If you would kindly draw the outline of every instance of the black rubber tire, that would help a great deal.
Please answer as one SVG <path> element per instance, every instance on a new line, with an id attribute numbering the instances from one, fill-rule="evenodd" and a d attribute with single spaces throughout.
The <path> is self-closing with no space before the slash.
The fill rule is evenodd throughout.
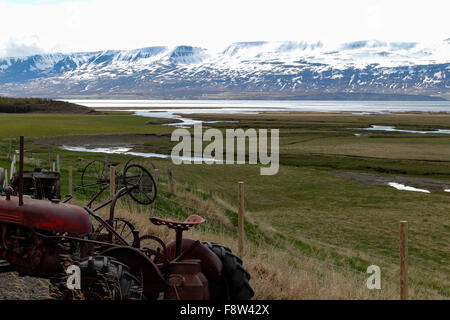
<path id="1" fill-rule="evenodd" d="M 254 296 L 254 292 L 249 283 L 251 277 L 249 273 L 243 268 L 241 259 L 233 254 L 229 248 L 213 242 L 203 242 L 203 244 L 209 248 L 221 261 L 223 265 L 222 272 L 222 279 L 216 282 L 211 283 L 211 299 L 216 300 L 229 300 L 234 301 L 245 300 L 249 300 Z"/>
<path id="2" fill-rule="evenodd" d="M 83 298 L 87 300 L 142 300 L 146 298 L 142 295 L 141 282 L 129 272 L 129 267 L 113 258 L 105 256 L 96 256 L 84 259 L 76 264 L 80 267 L 81 275 L 81 288 L 80 290 L 83 294 Z M 63 294 L 63 299 L 70 299 L 74 296 L 74 292 L 66 288 Z"/>

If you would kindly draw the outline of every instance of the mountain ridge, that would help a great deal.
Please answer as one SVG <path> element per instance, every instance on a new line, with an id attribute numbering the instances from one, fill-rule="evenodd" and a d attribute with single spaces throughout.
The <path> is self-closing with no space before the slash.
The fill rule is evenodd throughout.
<path id="1" fill-rule="evenodd" d="M 281 98 L 336 95 L 378 97 L 385 95 L 389 101 L 394 96 L 412 95 L 426 99 L 430 96 L 444 96 L 449 94 L 450 44 L 446 39 L 439 46 L 431 47 L 415 42 L 388 42 L 376 40 L 362 40 L 332 46 L 317 42 L 292 41 L 274 42 L 261 41 L 233 43 L 220 52 L 213 52 L 201 47 L 182 45 L 173 47 L 161 46 L 148 47 L 130 50 L 111 50 L 87 52 L 43 54 L 24 57 L 0 58 L 0 95 L 64 97 L 85 96 L 105 97 L 122 95 L 151 98 L 182 98 L 197 99 L 207 96 L 211 98 L 224 96 L 244 98 L 254 96 L 270 99 L 274 97 Z"/>

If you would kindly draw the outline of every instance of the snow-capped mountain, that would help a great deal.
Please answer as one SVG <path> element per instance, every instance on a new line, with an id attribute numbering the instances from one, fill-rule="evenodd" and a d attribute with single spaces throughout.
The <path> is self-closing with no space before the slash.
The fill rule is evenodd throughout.
<path id="1" fill-rule="evenodd" d="M 364 94 L 403 94 L 444 95 L 450 92 L 450 38 L 432 46 L 410 42 L 358 41 L 332 46 L 321 43 L 295 42 L 248 42 L 234 43 L 221 52 L 213 52 L 203 48 L 189 46 L 165 47 L 153 47 L 131 50 L 115 50 L 62 54 L 46 54 L 23 57 L 0 58 L 0 94 L 17 96 L 90 97 L 131 96 L 153 98 L 203 98 L 207 97 L 232 98 L 298 98 L 303 96 L 341 93 Z"/>

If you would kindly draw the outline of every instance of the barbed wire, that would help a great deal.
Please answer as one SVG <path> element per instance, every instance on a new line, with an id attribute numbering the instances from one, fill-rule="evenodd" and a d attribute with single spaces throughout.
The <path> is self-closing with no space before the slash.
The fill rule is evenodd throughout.
<path id="1" fill-rule="evenodd" d="M 313 261 L 325 267 L 343 271 L 345 273 L 350 273 L 358 277 L 368 276 L 366 272 L 347 266 L 337 264 L 328 259 L 322 260 L 313 256 L 305 255 L 295 250 L 284 247 L 278 247 L 267 242 L 262 239 L 257 239 L 251 235 L 246 235 L 245 237 L 251 240 L 257 245 L 262 245 L 273 250 L 282 250 L 288 253 L 297 259 L 300 259 L 306 261 Z M 394 283 L 398 282 L 399 271 L 399 267 L 394 268 L 385 266 L 382 269 L 383 279 Z M 183 202 L 168 198 L 163 196 L 162 198 L 179 207 L 187 207 L 197 213 L 202 213 L 197 209 Z M 155 210 L 161 211 L 170 216 L 177 215 L 175 216 L 183 218 L 183 215 L 177 210 L 170 212 L 160 205 L 162 204 L 157 202 L 155 204 Z M 430 269 L 424 266 L 420 266 L 420 270 L 424 269 L 440 276 L 446 277 L 448 275 L 433 269 Z M 353 251 L 355 249 L 345 248 L 341 248 L 333 245 L 329 245 L 325 243 L 321 243 L 322 245 L 340 249 L 345 249 Z M 428 292 L 433 289 L 428 286 L 421 285 L 420 288 Z M 352 258 L 345 255 L 343 258 Z M 361 253 L 369 255 L 365 252 L 359 251 Z M 378 256 L 376 257 L 387 258 L 384 256 Z M 309 239 L 319 243 L 320 241 Z"/>
<path id="2" fill-rule="evenodd" d="M 377 254 L 359 250 L 354 248 L 350 248 L 323 242 L 318 240 L 305 237 L 303 237 L 305 240 L 313 242 L 318 244 L 324 247 L 327 247 L 339 250 L 350 250 L 348 251 L 356 252 L 360 254 L 378 258 L 386 259 L 392 262 L 396 259 L 394 257 L 381 254 Z M 204 214 L 208 215 L 212 212 L 205 211 L 201 211 L 197 208 L 192 207 L 184 202 L 178 201 L 162 196 L 161 197 L 165 200 L 169 201 L 179 206 L 191 209 L 195 213 L 200 214 Z M 445 265 L 432 261 L 425 260 L 421 258 L 414 256 L 408 256 L 413 260 L 418 260 L 423 262 L 427 264 L 432 264 L 447 270 L 449 268 Z M 368 245 L 364 247 L 373 248 L 377 250 L 386 252 L 390 253 L 394 253 L 394 251 L 380 248 Z M 438 270 L 429 268 L 423 265 L 415 266 L 435 273 L 440 273 Z M 174 195 L 171 193 L 162 191 L 164 193 Z M 351 244 L 357 244 L 354 242 L 347 242 Z M 251 239 L 254 241 L 259 241 L 261 240 Z M 356 245 L 361 245 L 360 243 Z"/>
<path id="3" fill-rule="evenodd" d="M 322 260 L 315 257 L 311 256 L 304 255 L 297 251 L 295 251 L 285 248 L 282 249 L 287 252 L 291 255 L 294 256 L 299 259 L 306 260 L 311 260 L 323 265 L 326 265 L 327 267 L 331 267 L 342 270 L 348 273 L 352 273 L 356 275 L 361 276 L 367 275 L 367 273 L 366 272 L 361 270 L 353 269 L 347 266 L 339 265 L 330 261 L 329 259 L 327 260 Z M 389 274 L 386 274 L 386 272 L 383 272 L 384 276 L 383 274 L 384 279 L 387 279 L 393 281 L 397 281 L 397 278 Z M 273 249 L 277 250 L 281 249 L 269 244 L 265 244 Z M 392 270 L 391 273 L 393 273 Z"/>
<path id="4" fill-rule="evenodd" d="M 172 199 L 170 199 L 161 195 L 161 199 L 162 197 L 164 200 L 172 202 L 180 206 L 182 206 L 190 209 L 195 211 L 199 213 L 211 214 L 211 212 L 204 211 L 200 212 L 198 208 L 195 208 L 185 203 L 176 201 Z"/>
<path id="5" fill-rule="evenodd" d="M 310 241 L 318 244 L 322 246 L 340 250 L 347 250 L 361 254 L 370 256 L 380 258 L 386 259 L 392 261 L 396 259 L 392 256 L 396 251 L 381 248 L 365 244 L 348 241 L 344 242 L 352 245 L 375 249 L 375 250 L 385 252 L 391 254 L 391 255 L 376 254 L 371 252 L 363 251 L 353 248 L 343 247 L 341 246 L 323 242 L 318 240 L 307 237 L 303 237 L 304 240 Z M 190 209 L 197 213 L 204 214 L 209 214 L 212 212 L 204 211 L 200 211 L 199 209 L 178 200 L 170 199 L 163 196 L 164 199 L 173 203 L 179 206 L 185 207 Z M 412 260 L 416 260 L 421 261 L 426 264 L 431 264 L 437 266 L 441 268 L 448 269 L 446 265 L 442 264 L 432 261 L 427 260 L 414 256 L 409 256 Z M 428 268 L 424 265 L 418 266 L 418 267 L 434 272 L 438 272 L 437 270 Z M 323 237 L 323 233 L 308 232 L 307 235 L 315 234 Z M 217 202 L 213 202 L 219 206 L 223 208 L 221 209 L 230 210 Z M 173 195 L 172 193 L 162 191 L 166 194 Z"/>
<path id="6" fill-rule="evenodd" d="M 304 237 L 306 238 L 303 238 L 309 241 L 318 243 L 324 246 L 331 247 L 336 249 L 349 250 L 357 252 L 363 254 L 375 257 L 381 258 L 385 258 L 389 260 L 395 260 L 395 257 L 380 254 L 376 254 L 358 250 L 353 248 L 343 247 L 336 245 L 331 244 L 322 242 L 318 240 Z M 428 264 L 432 264 L 441 267 L 445 269 L 449 269 L 450 270 L 447 265 L 438 263 L 433 261 L 426 260 L 415 256 L 410 255 L 407 257 L 412 259 L 410 260 L 416 260 L 421 261 Z M 387 252 L 394 253 L 394 251 L 393 251 L 381 249 L 380 250 Z M 375 247 L 374 247 L 372 248 L 379 249 Z"/>
<path id="7" fill-rule="evenodd" d="M 344 266 L 338 265 L 329 261 L 320 260 L 320 259 L 311 256 L 307 256 L 295 251 L 285 248 L 276 247 L 273 245 L 266 243 L 264 243 L 265 246 L 277 250 L 281 249 L 290 253 L 290 254 L 295 256 L 304 260 L 312 260 L 322 264 L 326 264 L 328 267 L 332 267 L 343 270 L 347 272 L 351 272 L 360 275 L 365 274 L 364 272 L 357 270 L 353 270 L 350 268 Z M 158 206 L 157 209 L 162 211 L 169 215 L 174 214 L 178 216 L 179 216 L 178 212 L 172 212 L 172 213 L 163 208 Z M 246 235 L 246 238 L 253 240 L 256 243 L 262 243 L 261 239 L 256 239 L 251 236 Z M 178 204 L 177 202 L 171 199 L 167 199 L 176 204 Z M 196 208 L 190 207 L 194 210 Z"/>
<path id="8" fill-rule="evenodd" d="M 344 243 L 376 250 L 389 254 L 389 255 L 374 253 L 323 242 L 319 240 L 308 237 L 304 237 L 300 240 L 310 241 L 326 248 L 332 248 L 336 250 L 347 250 L 353 253 L 355 252 L 360 255 L 365 255 L 372 257 L 380 258 L 388 261 L 382 261 L 382 276 L 385 281 L 399 285 L 399 279 L 400 269 L 398 265 L 394 264 L 395 258 L 395 251 L 357 242 L 345 240 Z M 281 250 L 287 253 L 296 259 L 307 261 L 313 261 L 327 268 L 331 268 L 335 270 L 340 270 L 345 273 L 350 273 L 361 278 L 368 275 L 363 270 L 359 270 L 348 265 L 343 265 L 337 264 L 329 259 L 322 260 L 313 256 L 303 254 L 296 250 L 290 249 L 285 246 L 277 246 L 267 242 L 264 235 L 257 238 L 248 234 L 244 236 L 257 245 L 261 245 L 272 250 Z M 176 206 L 186 208 L 200 215 L 204 214 L 208 215 L 212 213 L 207 210 L 203 210 L 196 208 L 192 205 L 180 200 L 178 195 L 168 191 L 161 190 L 160 194 L 162 199 Z M 430 272 L 437 276 L 446 278 L 449 275 L 438 270 L 429 268 L 423 265 L 413 265 L 412 272 Z M 433 264 L 441 268 L 447 269 L 446 265 L 426 260 L 413 256 L 409 256 L 411 262 L 415 260 L 422 261 L 427 264 Z M 431 285 L 422 284 L 418 287 L 426 292 L 436 292 Z M 160 210 L 169 215 L 175 214 L 178 217 L 182 216 L 177 209 L 172 213 L 159 206 L 156 209 Z M 226 207 L 214 200 L 214 203 L 219 209 L 231 211 L 235 210 Z M 351 259 L 355 255 L 348 255 L 343 252 L 342 259 Z M 318 235 L 322 238 L 324 234 L 320 233 L 308 232 L 307 236 L 314 234 Z M 207 194 L 197 193 L 196 194 L 203 198 Z M 232 236 L 236 236 L 236 232 L 230 231 Z M 277 241 L 282 245 L 282 240 Z M 295 246 L 293 242 L 289 244 Z M 222 224 L 222 233 L 224 232 Z"/>

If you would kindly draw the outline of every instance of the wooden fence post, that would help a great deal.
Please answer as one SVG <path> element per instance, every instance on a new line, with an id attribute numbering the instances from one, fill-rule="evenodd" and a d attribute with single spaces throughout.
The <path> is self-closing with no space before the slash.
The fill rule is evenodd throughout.
<path id="1" fill-rule="evenodd" d="M 10 138 L 9 141 L 9 148 L 8 155 L 8 159 L 11 160 L 12 154 L 12 138 Z"/>
<path id="2" fill-rule="evenodd" d="M 51 148 L 49 144 L 48 149 L 48 168 L 50 171 L 51 167 Z"/>
<path id="3" fill-rule="evenodd" d="M 108 158 L 108 154 L 105 154 L 104 156 L 104 160 L 105 172 L 104 170 L 105 174 L 106 175 L 107 175 L 109 162 Z"/>
<path id="4" fill-rule="evenodd" d="M 155 209 L 155 204 L 156 200 L 151 204 L 150 211 L 150 217 L 152 217 L 154 213 Z M 158 182 L 158 169 L 155 169 L 154 172 L 154 178 L 156 186 L 157 186 Z M 153 196 L 155 191 L 156 190 L 152 190 Z"/>
<path id="5" fill-rule="evenodd" d="M 68 194 L 71 195 L 72 195 L 72 190 L 73 192 L 72 185 L 72 166 L 69 166 L 68 169 Z"/>
<path id="6" fill-rule="evenodd" d="M 56 168 L 57 172 L 60 172 L 60 157 L 58 153 L 56 156 Z"/>
<path id="7" fill-rule="evenodd" d="M 16 154 L 14 154 L 12 159 L 10 171 L 10 175 L 9 180 L 10 180 L 10 182 L 13 177 L 16 170 Z"/>
<path id="8" fill-rule="evenodd" d="M 112 164 L 110 167 L 110 199 L 113 199 L 115 195 L 115 181 L 116 179 L 115 168 Z"/>
<path id="9" fill-rule="evenodd" d="M 169 188 L 170 193 L 174 194 L 175 192 L 175 190 L 173 180 L 173 176 L 171 171 L 169 167 L 168 172 Z"/>
<path id="10" fill-rule="evenodd" d="M 244 196 L 244 182 L 238 182 L 238 199 L 239 203 L 238 220 L 238 255 L 241 259 L 243 257 L 244 247 L 244 216 L 245 212 L 244 201 L 245 197 Z"/>
<path id="11" fill-rule="evenodd" d="M 408 300 L 408 275 L 407 271 L 408 259 L 408 221 L 400 221 L 400 300 Z"/>

